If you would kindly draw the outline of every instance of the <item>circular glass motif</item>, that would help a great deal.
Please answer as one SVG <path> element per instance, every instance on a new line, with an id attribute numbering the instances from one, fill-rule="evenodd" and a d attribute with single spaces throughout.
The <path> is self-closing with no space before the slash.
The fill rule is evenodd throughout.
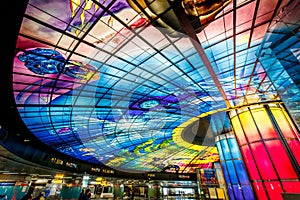
<path id="1" fill-rule="evenodd" d="M 158 100 L 151 99 L 153 100 L 149 100 L 143 101 L 144 102 L 140 103 L 140 106 L 139 104 L 140 108 L 145 109 L 150 109 L 155 107 L 161 104 L 160 103 Z"/>

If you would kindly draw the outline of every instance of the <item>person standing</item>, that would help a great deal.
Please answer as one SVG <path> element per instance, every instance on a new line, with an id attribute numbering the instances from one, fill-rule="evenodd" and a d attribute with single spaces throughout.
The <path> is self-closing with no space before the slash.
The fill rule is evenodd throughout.
<path id="1" fill-rule="evenodd" d="M 81 194 L 80 192 L 79 200 L 90 200 L 91 194 L 91 190 L 90 189 L 86 189 L 84 193 L 84 190 L 82 190 Z"/>
<path id="2" fill-rule="evenodd" d="M 32 193 L 27 193 L 19 200 L 32 200 Z"/>
<path id="3" fill-rule="evenodd" d="M 42 191 L 38 196 L 32 199 L 33 200 L 44 200 L 44 193 Z"/>
<path id="4" fill-rule="evenodd" d="M 83 188 L 79 196 L 78 200 L 84 200 L 84 194 L 85 196 L 84 190 Z"/>
<path id="5" fill-rule="evenodd" d="M 86 189 L 84 197 L 84 200 L 90 200 L 91 198 L 91 190 L 90 189 Z"/>
<path id="6" fill-rule="evenodd" d="M 7 198 L 7 194 L 2 194 L 4 195 L 0 195 L 0 199 L 3 200 L 1 199 L 6 200 Z"/>

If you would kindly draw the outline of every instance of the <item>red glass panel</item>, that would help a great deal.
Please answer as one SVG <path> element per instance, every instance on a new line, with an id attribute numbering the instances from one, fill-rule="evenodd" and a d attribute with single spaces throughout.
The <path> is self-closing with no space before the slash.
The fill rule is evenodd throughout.
<path id="1" fill-rule="evenodd" d="M 299 166 L 300 164 L 300 143 L 298 139 L 294 140 L 289 140 L 287 141 L 289 146 L 292 151 L 292 152 L 298 163 Z"/>
<path id="2" fill-rule="evenodd" d="M 264 184 L 266 188 L 269 198 L 269 199 L 274 200 L 281 200 L 283 199 L 281 194 L 283 191 L 281 186 L 279 182 L 280 181 L 274 181 L 270 182 L 265 182 Z"/>
<path id="3" fill-rule="evenodd" d="M 261 140 L 260 136 L 258 132 L 255 124 L 251 115 L 249 111 L 245 112 L 244 112 L 239 115 L 241 120 L 241 123 L 244 129 L 246 137 L 248 138 L 248 142 L 252 142 L 256 141 Z"/>
<path id="4" fill-rule="evenodd" d="M 236 137 L 240 145 L 246 144 L 247 142 L 247 140 L 246 139 L 240 123 L 238 118 L 237 116 L 233 118 L 232 119 L 232 123 L 234 130 L 236 134 Z"/>
<path id="5" fill-rule="evenodd" d="M 263 143 L 261 142 L 257 142 L 250 145 L 255 160 L 263 180 L 272 179 L 278 179 L 278 178 L 273 167 L 271 162 L 269 158 Z"/>
<path id="6" fill-rule="evenodd" d="M 257 197 L 258 197 L 259 200 L 268 200 L 266 193 L 264 189 L 264 187 L 262 183 L 260 182 L 253 182 L 253 187 Z"/>
<path id="7" fill-rule="evenodd" d="M 280 178 L 280 179 L 291 178 L 297 178 L 297 176 L 292 165 L 291 166 L 291 162 L 280 140 L 272 140 L 270 141 L 265 141 L 265 143 L 267 147 L 270 154 L 270 156 L 273 162 L 278 174 Z"/>
<path id="8" fill-rule="evenodd" d="M 285 192 L 298 193 L 300 193 L 300 183 L 298 180 L 297 182 L 293 181 L 285 181 L 283 182 L 282 182 Z"/>
<path id="9" fill-rule="evenodd" d="M 245 164 L 250 175 L 251 180 L 260 180 L 259 174 L 258 172 L 254 161 L 248 145 L 246 145 L 241 147 L 241 151 L 243 155 Z"/>

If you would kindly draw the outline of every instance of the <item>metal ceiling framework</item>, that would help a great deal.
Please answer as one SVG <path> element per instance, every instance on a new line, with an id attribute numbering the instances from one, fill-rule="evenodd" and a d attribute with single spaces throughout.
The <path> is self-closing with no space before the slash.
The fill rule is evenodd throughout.
<path id="1" fill-rule="evenodd" d="M 188 144 L 184 141 L 174 140 L 174 131 L 177 127 L 184 129 L 184 122 L 218 109 L 222 110 L 236 106 L 264 101 L 279 101 L 278 87 L 272 76 L 265 71 L 267 61 L 260 61 L 258 55 L 266 41 L 264 37 L 277 15 L 290 2 L 282 0 L 275 1 L 259 0 L 233 0 L 211 18 L 207 19 L 203 27 L 194 25 L 204 21 L 202 17 L 189 16 L 182 6 L 182 1 L 167 1 L 157 6 L 158 1 L 127 1 L 123 0 L 107 1 L 54 1 L 46 3 L 42 1 L 30 0 L 20 29 L 17 42 L 13 73 L 13 87 L 16 104 L 21 117 L 30 131 L 45 144 L 65 154 L 97 165 L 102 163 L 118 170 L 131 172 L 160 171 L 167 167 L 180 166 L 180 172 L 193 172 L 197 168 L 217 160 L 216 148 L 192 144 Z M 212 122 L 211 126 L 218 130 L 222 128 Z M 181 30 L 176 30 L 177 24 L 181 24 Z M 73 6 L 66 10 L 67 3 Z"/>

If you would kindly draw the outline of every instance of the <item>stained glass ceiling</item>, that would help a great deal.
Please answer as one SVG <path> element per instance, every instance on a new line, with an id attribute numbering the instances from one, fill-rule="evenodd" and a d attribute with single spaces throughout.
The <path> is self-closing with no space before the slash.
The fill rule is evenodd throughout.
<path id="1" fill-rule="evenodd" d="M 201 127 L 191 124 L 200 118 L 205 118 L 210 113 L 216 113 L 218 123 L 211 121 L 211 128 L 204 137 L 213 138 L 212 136 L 230 128 L 223 112 L 219 112 L 235 106 L 266 101 L 280 100 L 277 90 L 257 56 L 266 33 L 276 15 L 289 1 L 261 0 L 204 1 L 200 3 L 190 0 L 177 1 L 123 0 L 54 0 L 50 1 L 30 0 L 24 16 L 17 41 L 13 72 L 13 85 L 15 99 L 19 113 L 29 130 L 43 142 L 55 149 L 66 154 L 95 164 L 102 163 L 115 169 L 134 172 L 151 171 L 160 171 L 164 169 L 175 169 L 181 172 L 194 172 L 195 168 L 209 166 L 218 159 L 217 150 L 212 143 L 193 144 L 184 140 L 181 135 L 188 126 L 190 132 Z"/>

